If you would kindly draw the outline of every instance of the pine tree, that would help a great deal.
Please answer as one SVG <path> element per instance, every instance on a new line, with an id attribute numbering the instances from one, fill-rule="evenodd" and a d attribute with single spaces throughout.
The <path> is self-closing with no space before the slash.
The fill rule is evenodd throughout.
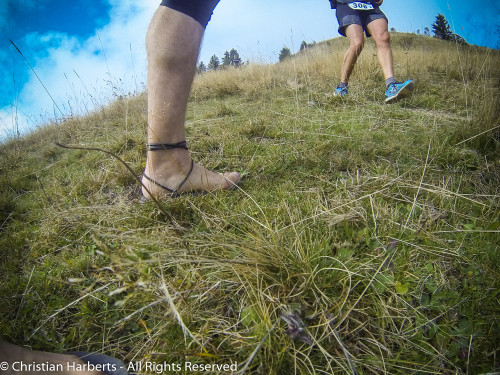
<path id="1" fill-rule="evenodd" d="M 206 72 L 207 69 L 204 63 L 202 62 L 204 61 L 201 61 L 197 68 L 197 73 L 200 74 Z"/>
<path id="2" fill-rule="evenodd" d="M 440 14 L 436 15 L 436 20 L 432 27 L 434 33 L 434 37 L 445 40 L 452 41 L 459 44 L 463 45 L 467 44 L 466 40 L 461 36 L 452 32 L 449 24 L 444 15 Z"/>
<path id="3" fill-rule="evenodd" d="M 434 24 L 432 24 L 433 34 L 434 32 L 434 37 L 445 40 L 452 40 L 452 36 L 453 34 L 450 29 L 450 26 L 448 22 L 443 14 L 439 14 L 436 16 L 436 20 Z"/>
<path id="4" fill-rule="evenodd" d="M 289 48 L 285 46 L 285 48 L 284 46 L 280 52 L 279 57 L 279 62 L 281 62 L 285 60 L 287 58 L 291 56 L 291 52 Z"/>
<path id="5" fill-rule="evenodd" d="M 231 65 L 231 60 L 230 53 L 227 51 L 225 51 L 224 56 L 222 60 L 222 67 L 225 68 Z"/>
<path id="6" fill-rule="evenodd" d="M 215 55 L 213 55 L 210 60 L 209 64 L 208 65 L 208 69 L 211 70 L 216 70 L 218 69 L 220 65 L 219 58 Z"/>

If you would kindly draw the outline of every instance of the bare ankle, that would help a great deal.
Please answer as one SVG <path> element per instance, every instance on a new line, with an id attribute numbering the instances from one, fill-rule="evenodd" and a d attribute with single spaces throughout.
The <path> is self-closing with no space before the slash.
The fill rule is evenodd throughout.
<path id="1" fill-rule="evenodd" d="M 183 171 L 190 168 L 191 162 L 191 158 L 188 150 L 182 149 L 171 149 L 173 150 L 149 151 L 148 152 L 146 164 L 146 170 L 154 174 L 155 171 L 164 171 L 166 170 L 172 172 L 179 171 Z"/>

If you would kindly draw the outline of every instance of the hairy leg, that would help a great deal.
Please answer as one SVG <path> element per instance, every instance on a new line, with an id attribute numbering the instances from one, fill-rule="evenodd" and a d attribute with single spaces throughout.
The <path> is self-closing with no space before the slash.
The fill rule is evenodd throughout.
<path id="1" fill-rule="evenodd" d="M 376 19 L 368 24 L 367 28 L 374 40 L 377 48 L 377 54 L 378 60 L 383 72 L 385 79 L 387 79 L 394 76 L 392 51 L 390 43 L 390 36 L 388 30 L 388 25 L 386 19 Z"/>
<path id="2" fill-rule="evenodd" d="M 161 5 L 155 13 L 148 29 L 146 40 L 146 47 L 148 59 L 148 143 L 165 143 L 174 144 L 185 140 L 185 129 L 184 124 L 187 105 L 196 69 L 196 64 L 204 30 L 202 26 L 192 18 L 184 14 Z M 188 150 L 178 148 L 169 150 L 149 151 L 146 163 L 145 174 L 159 183 L 176 189 L 185 178 L 191 167 L 191 158 Z M 221 174 L 209 171 L 200 165 L 196 164 L 189 178 L 178 192 L 193 191 L 210 191 L 230 188 L 240 181 L 240 177 L 238 173 Z M 155 197 L 160 197 L 168 192 L 146 179 L 142 181 Z M 143 189 L 144 196 L 149 197 L 148 193 Z"/>
<path id="3" fill-rule="evenodd" d="M 358 57 L 362 50 L 364 45 L 364 39 L 363 30 L 362 26 L 356 24 L 348 25 L 345 31 L 347 37 L 349 41 L 349 47 L 345 54 L 341 71 L 341 82 L 348 83 L 349 79 L 351 75 Z"/>

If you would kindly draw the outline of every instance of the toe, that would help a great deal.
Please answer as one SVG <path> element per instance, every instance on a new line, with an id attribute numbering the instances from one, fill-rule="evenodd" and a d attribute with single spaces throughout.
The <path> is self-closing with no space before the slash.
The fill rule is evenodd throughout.
<path id="1" fill-rule="evenodd" d="M 226 180 L 226 189 L 231 189 L 233 188 L 241 182 L 241 175 L 237 172 L 230 172 L 222 174 Z"/>

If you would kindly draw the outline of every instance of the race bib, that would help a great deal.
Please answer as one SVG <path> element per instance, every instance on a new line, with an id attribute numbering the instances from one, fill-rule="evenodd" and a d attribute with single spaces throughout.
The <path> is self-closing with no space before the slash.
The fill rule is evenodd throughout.
<path id="1" fill-rule="evenodd" d="M 356 10 L 370 10 L 374 9 L 373 5 L 369 3 L 359 2 L 350 2 L 349 5 L 350 8 Z"/>

